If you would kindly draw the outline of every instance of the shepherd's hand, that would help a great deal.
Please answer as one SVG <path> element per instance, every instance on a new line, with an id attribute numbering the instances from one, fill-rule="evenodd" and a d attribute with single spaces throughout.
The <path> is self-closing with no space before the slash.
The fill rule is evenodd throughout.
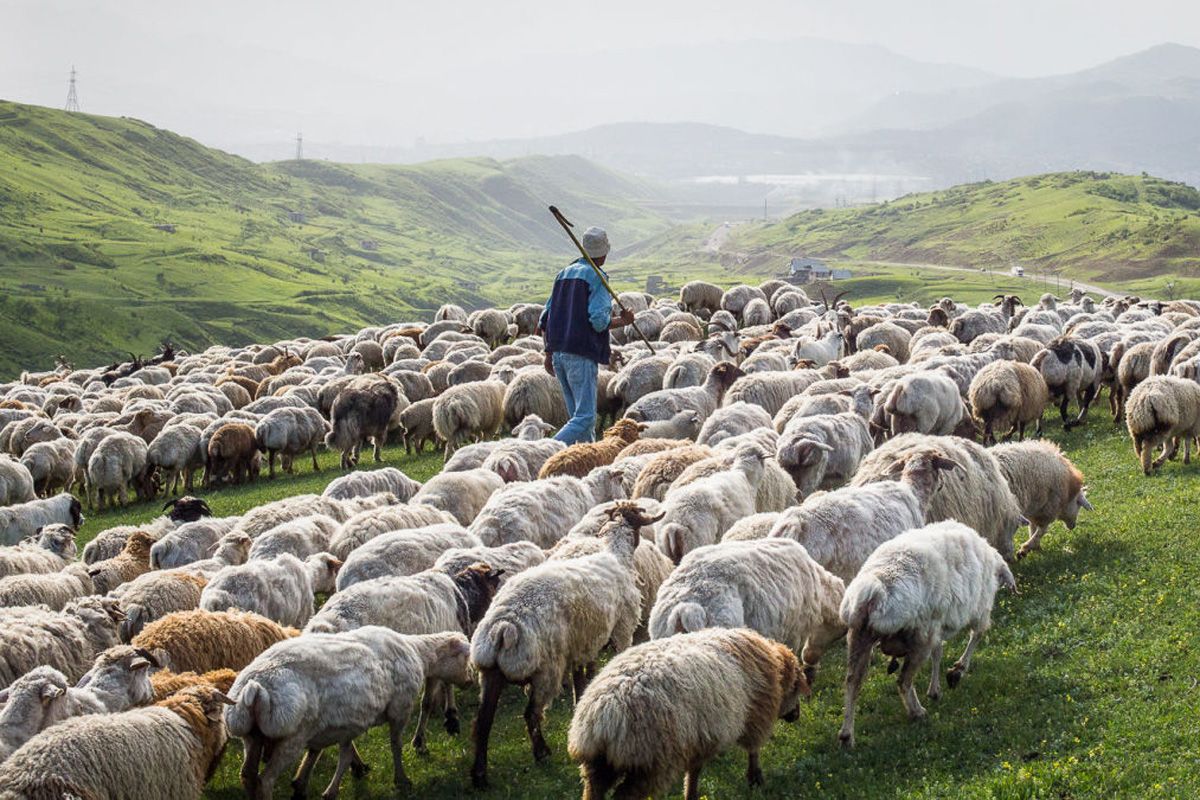
<path id="1" fill-rule="evenodd" d="M 555 377 L 556 375 L 552 358 L 552 353 L 545 353 L 543 365 L 545 370 L 550 376 Z"/>

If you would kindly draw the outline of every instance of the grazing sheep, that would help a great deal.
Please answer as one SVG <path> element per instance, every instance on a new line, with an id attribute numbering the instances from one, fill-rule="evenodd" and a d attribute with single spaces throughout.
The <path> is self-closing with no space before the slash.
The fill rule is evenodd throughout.
<path id="1" fill-rule="evenodd" d="M 1135 387 L 1150 376 L 1150 362 L 1155 346 L 1154 342 L 1140 342 L 1125 349 L 1120 342 L 1114 348 L 1110 356 L 1116 367 L 1116 381 L 1110 388 L 1110 402 L 1115 422 L 1119 421 L 1125 413 L 1125 403 Z"/>
<path id="2" fill-rule="evenodd" d="M 482 469 L 473 469 L 461 472 L 442 472 L 427 481 L 411 500 L 410 505 L 428 505 L 449 513 L 463 525 L 470 525 L 486 504 L 491 495 L 506 485 L 502 477 L 491 471 Z"/>
<path id="3" fill-rule="evenodd" d="M 468 529 L 487 546 L 496 546 L 522 540 L 530 541 L 545 549 L 551 547 L 596 504 L 612 499 L 621 499 L 624 494 L 619 474 L 599 475 L 599 471 L 582 480 L 567 476 L 561 476 L 529 482 L 510 483 L 493 494 Z"/>
<path id="4" fill-rule="evenodd" d="M 156 540 L 146 531 L 136 531 L 130 536 L 120 554 L 113 558 L 96 562 L 88 566 L 88 572 L 97 594 L 105 594 L 125 583 L 131 581 L 150 570 L 150 550 Z"/>
<path id="5" fill-rule="evenodd" d="M 455 575 L 473 564 L 483 563 L 502 573 L 501 582 L 505 581 L 526 569 L 543 563 L 546 558 L 544 551 L 532 542 L 519 541 L 494 547 L 480 546 L 449 548 L 439 556 L 433 567 L 449 575 Z"/>
<path id="6" fill-rule="evenodd" d="M 1039 437 L 1042 433 L 1041 419 L 1049 397 L 1045 381 L 1038 370 L 1026 364 L 1012 361 L 996 361 L 983 367 L 971 381 L 968 394 L 973 416 L 984 425 L 984 444 L 995 444 L 997 430 L 1007 438 L 1015 431 L 1023 441 L 1026 427 L 1029 423 L 1036 423 L 1036 432 Z"/>
<path id="7" fill-rule="evenodd" d="M 616 786 L 618 798 L 666 797 L 683 775 L 686 800 L 700 800 L 699 773 L 707 762 L 735 744 L 748 750 L 747 780 L 751 787 L 765 783 L 758 755 L 771 733 L 776 719 L 795 720 L 799 715 L 799 699 L 812 693 L 795 656 L 785 645 L 772 642 L 748 629 L 702 631 L 641 644 L 614 657 L 591 683 L 576 707 L 567 738 L 570 757 L 580 763 L 586 800 L 601 800 Z"/>
<path id="8" fill-rule="evenodd" d="M 1057 446 L 1049 441 L 997 445 L 989 450 L 998 462 L 1001 470 L 1024 515 L 1030 522 L 1030 537 L 1015 554 L 1018 559 L 1039 548 L 1041 539 L 1054 521 L 1062 520 L 1068 529 L 1074 529 L 1080 509 L 1094 510 L 1086 495 L 1082 474 Z"/>
<path id="9" fill-rule="evenodd" d="M 503 400 L 507 387 L 503 382 L 490 380 L 450 387 L 438 397 L 433 406 L 433 423 L 435 432 L 445 443 L 445 458 L 449 458 L 460 445 L 469 439 L 480 440 L 494 437 L 504 419 Z"/>
<path id="10" fill-rule="evenodd" d="M 259 451 L 268 453 L 269 478 L 275 478 L 275 461 L 277 454 L 281 459 L 281 468 L 293 475 L 293 459 L 308 452 L 311 456 L 314 473 L 318 471 L 317 450 L 324 440 L 328 426 L 318 410 L 310 407 L 302 408 L 280 408 L 266 414 L 255 426 L 255 440 Z"/>
<path id="11" fill-rule="evenodd" d="M 649 522 L 635 504 L 617 505 L 604 532 L 607 548 L 587 557 L 549 561 L 515 576 L 501 587 L 472 638 L 471 659 L 480 671 L 482 690 L 480 709 L 473 730 L 475 756 L 471 774 L 475 787 L 487 786 L 487 761 L 490 732 L 505 683 L 527 685 L 529 699 L 524 716 L 535 760 L 542 760 L 550 754 L 540 727 L 546 709 L 560 691 L 567 676 L 574 677 L 578 695 L 582 693 L 582 671 L 594 663 L 603 647 L 610 642 L 617 653 L 629 647 L 640 616 L 641 596 L 634 582 L 633 563 L 639 528 Z"/>
<path id="12" fill-rule="evenodd" d="M 664 517 L 656 529 L 656 543 L 662 552 L 676 564 L 689 552 L 705 545 L 715 544 L 736 521 L 755 513 L 755 498 L 762 479 L 766 452 L 750 443 L 738 449 L 731 469 L 702 478 L 680 488 L 673 487 L 666 495 L 663 502 Z"/>
<path id="13" fill-rule="evenodd" d="M 191 492 L 194 487 L 194 472 L 204 466 L 205 454 L 201 448 L 202 430 L 191 425 L 181 424 L 166 426 L 148 446 L 147 457 L 150 467 L 159 469 L 165 476 L 163 486 L 169 496 L 178 490 L 181 480 L 185 491 Z"/>
<path id="14" fill-rule="evenodd" d="M 0 506 L 5 506 L 32 501 L 36 499 L 32 476 L 25 465 L 6 454 L 0 454 Z"/>
<path id="15" fill-rule="evenodd" d="M 787 426 L 779 438 L 777 448 L 777 462 L 790 474 L 801 496 L 806 497 L 818 489 L 836 488 L 848 481 L 874 446 L 866 419 L 857 413 L 847 412 L 837 414 L 795 418 Z"/>
<path id="16" fill-rule="evenodd" d="M 436 398 L 431 397 L 414 402 L 400 413 L 400 426 L 405 447 L 406 454 L 410 455 L 414 453 L 419 454 L 423 451 L 426 443 L 432 443 L 436 441 L 436 436 L 433 424 L 433 408 Z"/>
<path id="17" fill-rule="evenodd" d="M 158 705 L 110 714 L 91 714 L 66 720 L 28 741 L 0 767 L 0 798 L 62 797 L 101 798 L 141 797 L 159 800 L 200 800 L 207 777 L 214 771 L 227 739 L 221 715 L 224 704 L 231 701 L 213 688 L 193 687 L 170 697 Z"/>
<path id="18" fill-rule="evenodd" d="M 31 537 L 18 545 L 0 548 L 0 579 L 9 576 L 25 574 L 40 574 L 58 572 L 71 563 L 76 555 L 75 529 L 69 526 L 61 524 L 51 524 L 38 529 Z"/>
<path id="19" fill-rule="evenodd" d="M 289 553 L 283 553 L 270 560 L 262 560 L 221 569 L 202 590 L 199 607 L 210 612 L 237 609 L 255 612 L 282 625 L 299 627 L 305 625 L 314 612 L 315 594 L 334 592 L 336 575 L 343 563 L 327 553 L 316 554 L 302 561 Z"/>
<path id="20" fill-rule="evenodd" d="M 382 461 L 382 448 L 385 443 L 390 424 L 400 402 L 400 392 L 395 384 L 383 376 L 368 375 L 355 378 L 339 392 L 331 407 L 331 428 L 325 439 L 326 446 L 341 452 L 341 467 L 346 470 L 357 465 L 362 445 L 369 440 L 373 445 L 373 457 L 376 464 Z"/>
<path id="21" fill-rule="evenodd" d="M 518 438 L 504 440 L 491 450 L 481 464 L 481 468 L 494 472 L 506 482 L 534 480 L 547 460 L 565 449 L 568 445 L 555 439 L 525 440 Z"/>
<path id="22" fill-rule="evenodd" d="M 95 590 L 86 565 L 75 563 L 58 572 L 10 575 L 0 579 L 0 607 L 45 605 L 54 611 L 60 611 L 70 600 L 94 594 Z"/>
<path id="23" fill-rule="evenodd" d="M 506 425 L 514 426 L 530 415 L 535 415 L 546 421 L 556 429 L 562 427 L 567 421 L 568 415 L 561 388 L 556 378 L 548 374 L 540 365 L 519 370 L 508 384 L 502 399 L 503 420 Z"/>
<path id="24" fill-rule="evenodd" d="M 901 363 L 908 361 L 909 355 L 909 347 L 912 336 L 908 331 L 891 321 L 883 321 L 868 327 L 860 332 L 855 339 L 855 348 L 857 352 L 871 351 L 880 346 L 885 346 L 889 354 Z"/>
<path id="25" fill-rule="evenodd" d="M 923 371 L 902 377 L 894 383 L 884 402 L 883 408 L 890 423 L 890 431 L 893 436 L 911 432 L 939 435 L 946 435 L 954 432 L 964 416 L 969 416 L 954 380 L 938 371 Z"/>
<path id="26" fill-rule="evenodd" d="M 721 362 L 712 367 L 704 383 L 700 386 L 654 391 L 633 402 L 626 412 L 626 417 L 636 422 L 648 422 L 658 420 L 668 420 L 681 411 L 687 410 L 699 412 L 702 420 L 706 420 L 721 404 L 727 392 L 734 382 L 744 374 L 739 368 L 729 362 Z"/>
<path id="27" fill-rule="evenodd" d="M 198 609 L 170 614 L 147 625 L 130 643 L 134 647 L 151 651 L 164 650 L 172 670 L 202 673 L 222 669 L 241 670 L 262 652 L 275 643 L 299 634 L 299 630 L 284 627 L 258 614 L 239 611 L 212 612 Z"/>
<path id="28" fill-rule="evenodd" d="M 337 534 L 341 527 L 337 520 L 325 515 L 313 515 L 286 521 L 255 538 L 248 556 L 248 560 L 269 560 L 282 553 L 289 553 L 302 560 L 318 553 L 327 552 L 333 536 Z"/>
<path id="29" fill-rule="evenodd" d="M 367 542 L 383 534 L 394 531 L 411 529 L 440 524 L 459 524 L 452 515 L 439 509 L 422 504 L 395 506 L 380 510 L 368 510 L 351 517 L 331 539 L 329 551 L 337 557 L 345 560 L 352 551 Z"/>
<path id="30" fill-rule="evenodd" d="M 1099 350 L 1093 341 L 1064 336 L 1055 339 L 1034 357 L 1031 366 L 1039 370 L 1046 383 L 1050 396 L 1059 400 L 1060 414 L 1067 430 L 1084 423 L 1091 403 L 1098 392 L 1103 375 L 1104 364 Z M 1079 405 L 1079 413 L 1073 421 L 1068 418 L 1067 407 L 1073 397 Z"/>
<path id="31" fill-rule="evenodd" d="M 240 524 L 242 517 L 233 516 L 220 518 L 212 517 L 185 523 L 165 533 L 151 548 L 150 562 L 153 569 L 167 569 L 184 566 L 208 557 L 212 554 L 221 538 Z"/>
<path id="32" fill-rule="evenodd" d="M 89 669 L 97 654 L 119 643 L 117 626 L 122 615 L 114 599 L 91 596 L 70 601 L 59 613 L 35 606 L 0 609 L 0 688 L 8 686 L 19 677 L 34 668 L 42 665 L 51 666 L 61 671 L 73 682 L 78 681 Z"/>
<path id="33" fill-rule="evenodd" d="M 206 489 L 224 480 L 236 485 L 257 479 L 260 467 L 260 459 L 256 445 L 254 429 L 251 425 L 241 422 L 222 423 L 211 436 L 206 449 L 205 480 L 204 484 Z"/>
<path id="34" fill-rule="evenodd" d="M 27 469 L 40 496 L 47 497 L 59 490 L 67 490 L 76 481 L 76 468 L 74 460 L 75 442 L 67 437 L 31 445 L 22 455 L 20 462 Z"/>
<path id="35" fill-rule="evenodd" d="M 714 446 L 731 437 L 743 434 L 762 427 L 771 427 L 772 419 L 760 406 L 741 401 L 729 403 L 713 412 L 704 422 L 703 427 L 696 438 L 697 444 Z"/>
<path id="36" fill-rule="evenodd" d="M 715 312 L 721 308 L 723 293 L 722 289 L 715 284 L 703 281 L 690 281 L 682 285 L 679 291 L 679 305 L 685 311 L 694 313 L 699 310 L 705 310 L 709 312 Z"/>
<path id="37" fill-rule="evenodd" d="M 246 749 L 240 778 L 249 798 L 270 799 L 277 777 L 303 754 L 304 758 L 293 786 L 295 792 L 304 795 L 311 771 L 321 750 L 336 743 L 339 748 L 338 766 L 323 796 L 328 800 L 335 798 L 345 771 L 354 763 L 359 774 L 363 771 L 352 740 L 377 724 L 388 723 L 393 763 L 393 781 L 398 790 L 408 784 L 402 762 L 402 737 L 416 699 L 428 680 L 467 686 L 471 680 L 468 640 L 459 632 L 408 636 L 375 625 L 341 633 L 302 637 L 274 645 L 240 673 L 231 690 L 237 702 L 225 712 L 229 733 L 242 738 Z M 260 775 L 264 752 L 270 754 Z"/>
<path id="38" fill-rule="evenodd" d="M 652 640 L 711 627 L 752 629 L 801 653 L 810 682 L 824 650 L 846 633 L 838 612 L 845 586 L 843 581 L 815 562 L 801 545 L 789 539 L 766 539 L 714 544 L 690 552 L 659 588 L 648 626 Z"/>
<path id="39" fill-rule="evenodd" d="M 1126 422 L 1136 455 L 1140 461 L 1144 474 L 1149 475 L 1177 453 L 1181 440 L 1184 448 L 1184 463 L 1190 463 L 1191 441 L 1200 435 L 1200 384 L 1179 377 L 1159 375 L 1149 377 L 1133 389 L 1126 404 Z M 1161 446 L 1162 451 L 1158 458 L 1153 458 L 1154 449 Z"/>
<path id="40" fill-rule="evenodd" d="M 642 426 L 630 419 L 621 419 L 605 432 L 601 442 L 582 442 L 571 445 L 547 459 L 538 474 L 539 480 L 559 476 L 571 476 L 582 479 L 595 468 L 612 464 L 623 449 L 639 438 Z"/>
<path id="41" fill-rule="evenodd" d="M 990 451 L 971 441 L 953 436 L 931 436 L 919 434 L 904 434 L 883 444 L 864 459 L 850 482 L 850 486 L 862 486 L 882 480 L 897 480 L 914 456 L 933 454 L 953 462 L 958 468 L 943 472 L 931 496 L 925 517 L 927 522 L 956 520 L 969 525 L 1007 559 L 1014 558 L 1013 536 L 1017 528 L 1028 523 L 1021 513 L 1018 503 L 1005 481 L 998 462 Z"/>
<path id="42" fill-rule="evenodd" d="M 478 547 L 481 543 L 478 536 L 453 523 L 443 523 L 419 528 L 392 531 L 376 537 L 349 554 L 337 577 L 337 591 L 342 591 L 357 583 L 391 575 L 413 575 L 431 567 L 441 554 L 454 547 Z"/>
<path id="43" fill-rule="evenodd" d="M 989 624 L 996 591 L 1001 586 L 1017 591 L 1014 577 L 1001 555 L 970 527 L 951 520 L 908 531 L 880 545 L 846 588 L 840 614 L 849 631 L 844 723 L 838 737 L 846 747 L 854 747 L 854 709 L 876 642 L 884 654 L 903 661 L 899 678 L 899 693 L 911 720 L 926 716 L 912 684 L 918 670 L 930 659 L 932 666 L 928 695 L 935 700 L 941 696 L 940 677 L 943 642 L 968 626 L 971 632 L 965 651 L 947 674 L 947 681 L 953 689 L 969 669 L 972 656 Z"/>
<path id="44" fill-rule="evenodd" d="M 342 500 L 358 497 L 365 497 L 382 493 L 390 493 L 403 503 L 408 502 L 421 487 L 420 483 L 410 478 L 399 469 L 392 467 L 386 467 L 378 469 L 359 471 L 339 477 L 327 485 L 321 495 L 337 500 Z"/>
<path id="45" fill-rule="evenodd" d="M 82 506 L 72 494 L 62 493 L 50 498 L 30 501 L 0 508 L 0 546 L 14 545 L 34 535 L 40 528 L 56 524 L 65 525 L 76 531 L 83 523 Z"/>

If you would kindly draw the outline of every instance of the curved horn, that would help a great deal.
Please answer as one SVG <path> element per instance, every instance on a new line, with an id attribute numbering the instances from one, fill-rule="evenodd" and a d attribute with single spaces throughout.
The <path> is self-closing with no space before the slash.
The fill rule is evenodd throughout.
<path id="1" fill-rule="evenodd" d="M 162 510 L 165 510 L 175 505 L 175 500 L 169 500 L 162 506 Z"/>
<path id="2" fill-rule="evenodd" d="M 722 347 L 726 352 L 728 354 L 735 357 L 738 355 L 737 351 L 731 349 L 727 341 L 723 338 L 718 340 Z"/>
<path id="3" fill-rule="evenodd" d="M 835 295 L 832 301 L 835 305 L 840 298 L 849 293 L 849 290 L 845 290 Z"/>
<path id="4" fill-rule="evenodd" d="M 995 295 L 994 294 L 993 299 L 997 299 L 1001 300 L 1005 299 L 1005 295 L 1003 293 L 999 293 Z"/>
<path id="5" fill-rule="evenodd" d="M 1012 299 L 1018 304 L 1019 304 L 1023 306 L 1025 305 L 1021 298 L 1017 295 L 1013 294 L 1015 295 L 1011 295 Z"/>

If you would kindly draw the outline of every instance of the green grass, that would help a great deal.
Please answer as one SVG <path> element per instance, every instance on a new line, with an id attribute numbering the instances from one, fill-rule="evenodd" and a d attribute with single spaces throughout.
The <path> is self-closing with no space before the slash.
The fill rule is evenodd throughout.
<path id="1" fill-rule="evenodd" d="M 750 263 L 800 254 L 858 261 L 887 261 L 983 267 L 1005 270 L 1016 261 L 1033 270 L 1060 271 L 1064 277 L 1113 283 L 1168 276 L 1186 279 L 1189 287 L 1200 273 L 1200 190 L 1152 177 L 1104 173 L 1070 172 L 964 185 L 857 208 L 808 210 L 774 223 L 762 223 L 738 229 L 724 249 L 741 252 Z"/>
<path id="2" fill-rule="evenodd" d="M 1200 466 L 1170 463 L 1156 477 L 1141 477 L 1123 431 L 1096 412 L 1085 427 L 1064 435 L 1058 422 L 1048 421 L 1048 431 L 1084 471 L 1096 512 L 1084 514 L 1074 532 L 1055 524 L 1040 551 L 1015 566 L 1021 595 L 1001 594 L 990 631 L 966 680 L 933 705 L 924 723 L 909 723 L 881 660 L 873 666 L 858 709 L 858 749 L 846 754 L 835 743 L 841 712 L 844 648 L 839 645 L 826 656 L 813 695 L 796 724 L 779 723 L 763 755 L 767 786 L 749 796 L 743 786 L 744 756 L 738 751 L 721 756 L 704 774 L 702 785 L 708 797 L 854 797 L 1025 798 L 1190 797 L 1200 792 L 1194 745 L 1200 733 L 1200 701 L 1195 674 L 1200 625 L 1195 612 L 1200 574 L 1200 557 L 1194 541 L 1200 515 L 1195 499 Z M 521 698 L 517 689 L 509 688 L 492 738 L 491 790 L 478 795 L 518 800 L 576 796 L 578 778 L 564 751 L 571 703 L 560 697 L 549 715 L 546 734 L 554 756 L 545 764 L 533 764 L 520 718 Z M 415 798 L 458 798 L 469 791 L 470 740 L 434 730 L 427 759 L 406 750 L 405 759 Z M 237 512 L 272 498 L 319 489 L 339 472 L 328 470 L 212 493 L 208 499 L 218 514 Z M 345 781 L 347 797 L 389 797 L 390 764 L 384 729 L 374 729 L 360 743 L 364 758 L 375 768 L 363 782 Z M 237 799 L 240 749 L 234 741 L 205 796 Z M 151 504 L 90 518 L 84 539 L 106 526 L 148 519 L 158 512 Z M 386 460 L 417 478 L 426 478 L 441 466 L 436 454 L 410 459 L 391 447 Z M 313 778 L 313 795 L 331 774 L 334 758 L 325 758 Z M 477 706 L 476 692 L 466 692 L 461 706 L 464 720 L 473 719 Z M 961 636 L 947 648 L 947 658 L 965 643 Z M 290 796 L 282 783 L 276 797 Z"/>

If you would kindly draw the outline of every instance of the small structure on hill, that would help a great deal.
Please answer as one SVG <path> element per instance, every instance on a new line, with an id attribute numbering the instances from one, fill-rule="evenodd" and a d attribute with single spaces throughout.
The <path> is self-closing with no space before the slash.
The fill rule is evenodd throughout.
<path id="1" fill-rule="evenodd" d="M 155 224 L 153 228 L 160 231 L 173 234 L 176 233 L 176 225 L 169 223 Z"/>
<path id="2" fill-rule="evenodd" d="M 289 221 L 300 224 L 304 224 L 306 220 L 304 212 L 300 211 L 289 211 L 288 214 Z"/>
<path id="3" fill-rule="evenodd" d="M 847 269 L 830 267 L 827 263 L 820 259 L 809 257 L 792 257 L 789 263 L 787 275 L 789 282 L 796 284 L 805 284 L 817 281 L 826 281 L 852 278 L 852 272 Z"/>
<path id="4" fill-rule="evenodd" d="M 645 289 L 645 293 L 656 295 L 668 293 L 670 288 L 665 281 L 662 276 L 656 275 L 651 275 L 647 277 Z"/>

